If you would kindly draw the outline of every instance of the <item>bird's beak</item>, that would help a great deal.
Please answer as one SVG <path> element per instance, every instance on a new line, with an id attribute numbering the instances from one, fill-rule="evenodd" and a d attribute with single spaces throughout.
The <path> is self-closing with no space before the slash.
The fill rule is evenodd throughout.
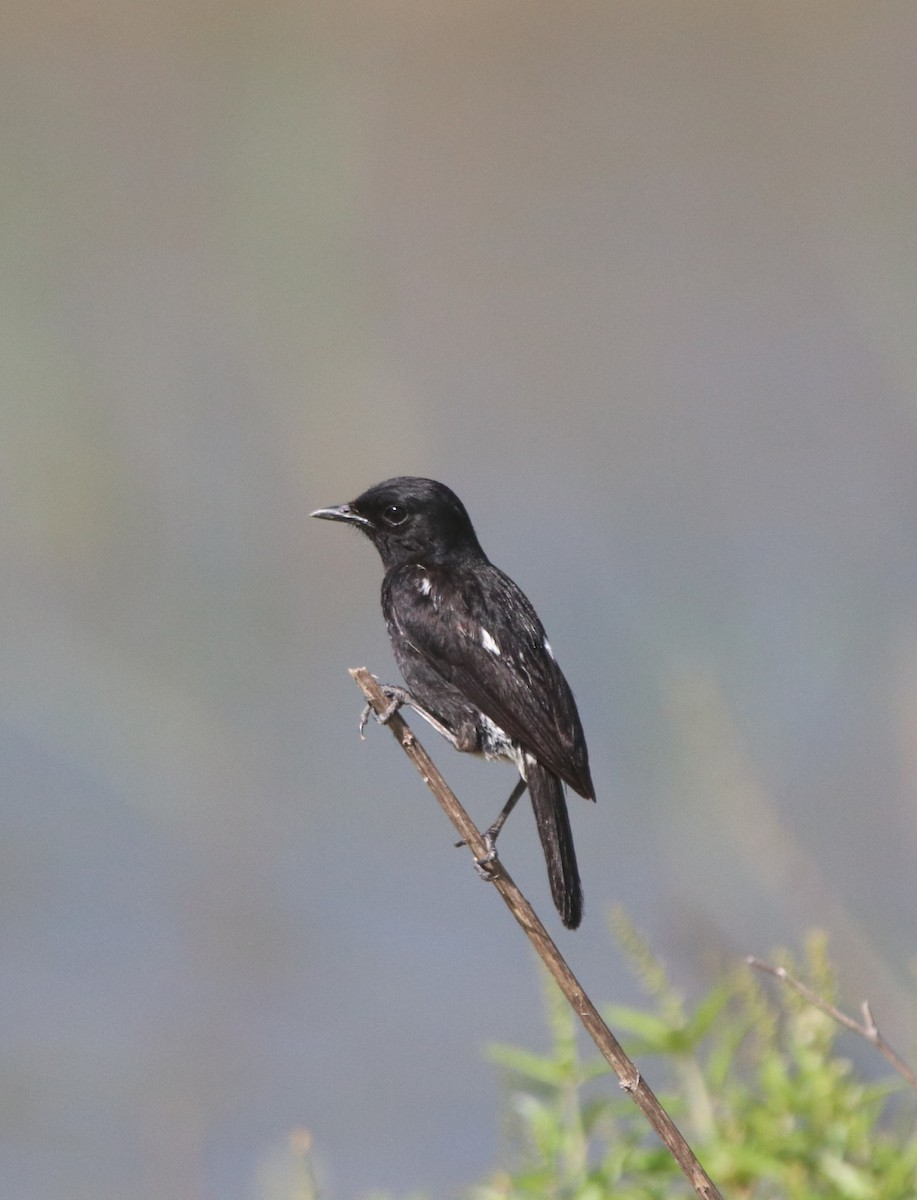
<path id="1" fill-rule="evenodd" d="M 343 504 L 338 506 L 319 509 L 312 512 L 310 516 L 317 518 L 344 522 L 368 528 L 371 524 L 367 519 L 354 511 L 350 504 Z"/>

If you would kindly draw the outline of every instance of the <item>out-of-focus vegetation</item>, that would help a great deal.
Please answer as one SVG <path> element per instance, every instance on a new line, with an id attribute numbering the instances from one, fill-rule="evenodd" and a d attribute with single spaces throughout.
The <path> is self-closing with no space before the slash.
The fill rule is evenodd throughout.
<path id="1" fill-rule="evenodd" d="M 650 1000 L 646 1008 L 608 1006 L 604 1014 L 649 1079 L 724 1196 L 734 1200 L 913 1200 L 917 1193 L 917 1100 L 898 1076 L 868 1080 L 845 1056 L 840 1041 L 851 1038 L 829 1017 L 794 994 L 762 982 L 744 963 L 689 1007 L 627 918 L 618 912 L 615 929 Z M 552 1046 L 546 1055 L 513 1045 L 492 1045 L 489 1056 L 502 1068 L 506 1085 L 504 1165 L 486 1182 L 471 1190 L 471 1200 L 663 1200 L 695 1194 L 630 1099 L 621 1094 L 607 1065 L 594 1054 L 581 1055 L 579 1022 L 550 980 L 545 981 Z M 813 932 L 800 965 L 783 952 L 777 958 L 789 971 L 804 974 L 820 997 L 830 1001 L 836 989 L 823 935 Z"/>

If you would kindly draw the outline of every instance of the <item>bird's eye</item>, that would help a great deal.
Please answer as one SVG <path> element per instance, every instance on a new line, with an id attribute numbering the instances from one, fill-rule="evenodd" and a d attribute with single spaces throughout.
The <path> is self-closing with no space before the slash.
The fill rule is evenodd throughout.
<path id="1" fill-rule="evenodd" d="M 406 520 L 408 516 L 407 510 L 401 505 L 392 504 L 386 507 L 381 516 L 386 524 L 391 527 L 396 527 L 402 525 Z"/>

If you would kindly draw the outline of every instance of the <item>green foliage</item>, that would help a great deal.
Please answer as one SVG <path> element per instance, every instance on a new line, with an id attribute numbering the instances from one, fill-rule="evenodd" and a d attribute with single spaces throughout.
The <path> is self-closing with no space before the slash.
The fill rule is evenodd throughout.
<path id="1" fill-rule="evenodd" d="M 612 1006 L 604 1015 L 648 1078 L 719 1188 L 729 1200 L 914 1200 L 917 1195 L 917 1141 L 914 1098 L 909 1092 L 890 1108 L 889 1097 L 906 1090 L 897 1077 L 881 1084 L 865 1083 L 835 1048 L 841 1031 L 831 1019 L 786 990 L 766 989 L 745 965 L 689 1010 L 631 924 L 620 913 L 615 916 L 616 933 L 651 1001 L 650 1010 Z M 474 1200 L 661 1200 L 695 1194 L 631 1101 L 611 1085 L 605 1061 L 579 1055 L 576 1018 L 550 980 L 546 985 L 553 1049 L 544 1057 L 514 1046 L 493 1046 L 489 1054 L 505 1071 L 509 1096 L 509 1154 L 514 1166 L 472 1192 Z M 801 971 L 824 998 L 831 999 L 834 987 L 822 937 L 811 937 Z M 800 973 L 787 958 L 786 969 Z"/>
<path id="2" fill-rule="evenodd" d="M 690 1009 L 624 913 L 613 914 L 614 931 L 651 1003 L 648 1008 L 608 1006 L 604 1016 L 653 1087 L 726 1200 L 917 1200 L 917 1098 L 896 1075 L 882 1083 L 867 1083 L 837 1051 L 837 1039 L 852 1037 L 789 989 L 768 983 L 744 964 Z M 580 1023 L 547 975 L 544 986 L 553 1048 L 547 1056 L 509 1045 L 491 1046 L 490 1057 L 502 1067 L 507 1086 L 508 1167 L 470 1192 L 469 1200 L 681 1200 L 696 1195 L 598 1053 L 582 1058 Z M 831 1002 L 835 984 L 822 935 L 810 936 L 801 968 L 784 955 L 779 963 Z M 323 1194 L 316 1186 L 306 1136 L 299 1132 L 298 1186 L 269 1190 L 270 1199 L 313 1200 Z"/>

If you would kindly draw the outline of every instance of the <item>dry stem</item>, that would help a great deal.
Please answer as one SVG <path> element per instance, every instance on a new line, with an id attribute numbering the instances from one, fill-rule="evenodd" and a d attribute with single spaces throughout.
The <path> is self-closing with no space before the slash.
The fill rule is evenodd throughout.
<path id="1" fill-rule="evenodd" d="M 672 1155 L 698 1195 L 706 1200 L 722 1200 L 721 1194 L 705 1172 L 685 1139 L 591 1002 L 533 909 L 511 878 L 498 858 L 493 864 L 493 883 L 599 1049 L 619 1078 L 622 1089 L 630 1095 Z M 400 714 L 396 712 L 387 721 L 388 726 L 442 807 L 474 857 L 481 860 L 487 852 L 482 836 Z M 364 667 L 350 672 L 377 714 L 384 712 L 390 704 L 376 680 Z"/>

